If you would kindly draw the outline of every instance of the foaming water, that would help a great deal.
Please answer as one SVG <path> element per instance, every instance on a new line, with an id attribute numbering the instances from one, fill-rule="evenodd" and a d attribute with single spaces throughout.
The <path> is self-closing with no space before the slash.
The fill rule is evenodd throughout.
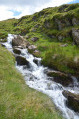
<path id="1" fill-rule="evenodd" d="M 16 68 L 21 72 L 25 79 L 26 83 L 29 87 L 33 88 L 46 94 L 52 99 L 58 109 L 62 112 L 63 116 L 67 119 L 79 119 L 79 114 L 74 112 L 74 111 L 68 108 L 65 103 L 66 103 L 66 99 L 63 95 L 62 92 L 63 90 L 67 90 L 71 92 L 77 93 L 77 95 L 79 91 L 79 87 L 77 87 L 78 83 L 76 79 L 75 81 L 75 77 L 72 77 L 74 82 L 74 87 L 70 88 L 71 87 L 66 88 L 59 84 L 51 80 L 50 79 L 46 74 L 45 72 L 46 68 L 47 67 L 42 66 L 41 63 L 41 58 L 37 58 L 30 54 L 29 54 L 27 49 L 21 49 L 20 48 L 21 52 L 20 56 L 24 57 L 29 63 L 29 68 L 28 68 L 24 66 L 18 66 L 16 62 Z M 9 34 L 8 37 L 8 41 L 5 43 L 3 43 L 6 47 L 8 50 L 13 51 L 11 43 L 12 41 L 13 35 Z M 37 63 L 34 62 L 34 60 L 37 60 Z"/>

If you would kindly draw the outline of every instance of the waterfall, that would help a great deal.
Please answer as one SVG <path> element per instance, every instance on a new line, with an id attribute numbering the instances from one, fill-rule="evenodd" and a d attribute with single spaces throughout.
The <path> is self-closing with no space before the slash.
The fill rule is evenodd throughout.
<path id="1" fill-rule="evenodd" d="M 70 88 L 71 87 L 67 87 L 67 88 L 62 86 L 62 85 L 51 80 L 49 78 L 46 74 L 45 71 L 47 68 L 41 65 L 41 58 L 37 58 L 30 54 L 29 54 L 27 49 L 21 49 L 20 48 L 21 52 L 20 56 L 24 57 L 29 63 L 29 68 L 28 68 L 24 66 L 18 66 L 16 62 L 16 68 L 21 72 L 24 77 L 25 81 L 28 86 L 44 93 L 45 94 L 47 94 L 52 100 L 55 104 L 58 109 L 62 112 L 63 116 L 67 119 L 79 119 L 79 114 L 74 112 L 73 110 L 69 109 L 66 105 L 66 103 L 65 105 L 67 99 L 63 96 L 62 91 L 65 90 L 69 90 L 67 91 L 78 93 L 79 89 L 79 88 L 76 88 L 75 85 L 77 85 L 77 79 L 76 81 L 74 77 L 72 77 L 75 82 L 73 83 L 75 84 L 74 87 Z M 8 37 L 8 41 L 5 43 L 3 43 L 7 49 L 13 53 L 12 45 L 11 44 L 13 36 L 14 35 L 9 34 Z M 37 60 L 37 63 L 34 62 L 34 59 Z"/>

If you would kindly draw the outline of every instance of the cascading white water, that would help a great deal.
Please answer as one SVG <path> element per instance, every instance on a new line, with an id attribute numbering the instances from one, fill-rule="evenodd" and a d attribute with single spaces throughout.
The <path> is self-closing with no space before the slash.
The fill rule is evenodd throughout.
<path id="1" fill-rule="evenodd" d="M 78 93 L 79 92 L 79 88 L 77 88 L 74 86 L 73 88 L 67 87 L 69 88 L 66 88 L 59 84 L 51 80 L 49 80 L 49 78 L 44 72 L 46 69 L 46 67 L 44 67 L 40 64 L 41 60 L 41 58 L 37 58 L 32 55 L 28 53 L 27 49 L 19 49 L 21 50 L 21 54 L 20 55 L 26 58 L 29 63 L 30 67 L 29 68 L 22 66 L 20 66 L 16 65 L 16 68 L 24 75 L 26 83 L 29 87 L 33 88 L 46 94 L 51 97 L 51 98 L 57 107 L 63 114 L 63 116 L 67 119 L 79 119 L 79 114 L 76 113 L 72 110 L 67 107 L 65 103 L 66 102 L 66 98 L 63 96 L 62 91 L 64 90 L 68 90 L 72 92 Z M 11 43 L 12 41 L 13 35 L 9 34 L 8 37 L 8 41 L 5 43 L 3 43 L 6 47 L 8 50 L 13 51 Z M 38 62 L 38 64 L 36 64 L 35 65 L 34 60 L 35 58 Z M 77 79 L 76 82 L 74 83 L 77 83 Z M 74 81 L 74 76 L 73 79 Z"/>

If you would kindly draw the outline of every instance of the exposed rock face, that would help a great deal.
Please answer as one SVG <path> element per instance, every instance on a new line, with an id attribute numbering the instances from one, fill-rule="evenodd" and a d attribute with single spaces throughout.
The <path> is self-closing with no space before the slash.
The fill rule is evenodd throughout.
<path id="1" fill-rule="evenodd" d="M 73 27 L 75 25 L 79 25 L 79 20 L 78 20 L 75 18 L 73 18 L 72 21 Z"/>
<path id="2" fill-rule="evenodd" d="M 15 56 L 17 63 L 17 65 L 29 65 L 29 63 L 24 57 L 20 56 Z"/>
<path id="3" fill-rule="evenodd" d="M 68 19 L 61 19 L 61 20 L 56 18 L 55 21 L 56 25 L 57 23 L 58 29 L 59 30 L 61 30 L 65 28 L 66 27 L 72 26 L 72 21 L 71 21 Z"/>
<path id="4" fill-rule="evenodd" d="M 68 91 L 63 91 L 63 94 L 67 99 L 66 103 L 68 107 L 69 107 L 75 111 L 75 112 L 79 112 L 79 94 L 77 95 L 78 94 L 74 94 Z"/>
<path id="5" fill-rule="evenodd" d="M 21 53 L 20 49 L 16 48 L 15 49 L 14 47 L 13 52 L 17 54 L 21 54 Z"/>
<path id="6" fill-rule="evenodd" d="M 39 39 L 38 37 L 35 37 L 31 38 L 32 41 L 35 42 Z"/>
<path id="7" fill-rule="evenodd" d="M 12 46 L 23 46 L 21 47 L 26 48 L 29 44 L 22 36 L 18 35 L 16 37 L 15 35 L 13 39 L 12 40 Z"/>
<path id="8" fill-rule="evenodd" d="M 67 74 L 57 71 L 48 71 L 47 74 L 48 76 L 53 77 L 54 77 L 53 80 L 58 83 L 62 84 L 63 86 L 67 86 L 73 83 L 73 82 L 72 78 L 67 75 Z"/>
<path id="9" fill-rule="evenodd" d="M 74 42 L 79 46 L 79 29 L 73 28 L 72 30 L 72 34 Z"/>

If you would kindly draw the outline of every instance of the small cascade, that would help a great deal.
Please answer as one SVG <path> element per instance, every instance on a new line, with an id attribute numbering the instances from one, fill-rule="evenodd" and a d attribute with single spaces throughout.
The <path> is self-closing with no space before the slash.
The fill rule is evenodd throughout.
<path id="1" fill-rule="evenodd" d="M 52 99 L 58 109 L 62 112 L 63 116 L 67 119 L 79 119 L 79 114 L 74 112 L 73 110 L 69 109 L 66 105 L 66 103 L 65 105 L 67 99 L 63 96 L 62 92 L 65 90 L 70 90 L 68 91 L 78 93 L 79 89 L 79 87 L 76 86 L 79 86 L 79 85 L 75 77 L 72 77 L 72 78 L 74 82 L 74 87 L 70 88 L 72 87 L 67 87 L 67 88 L 62 86 L 61 84 L 57 83 L 52 80 L 51 81 L 47 75 L 46 75 L 45 71 L 47 68 L 41 65 L 41 58 L 37 58 L 30 54 L 29 54 L 27 49 L 21 49 L 20 48 L 21 52 L 20 56 L 24 57 L 29 63 L 29 68 L 28 68 L 25 66 L 24 65 L 22 66 L 17 65 L 17 62 L 16 64 L 16 68 L 21 72 L 25 79 L 26 83 L 29 87 L 33 88 L 46 94 Z M 9 34 L 8 37 L 8 41 L 5 43 L 3 43 L 7 49 L 13 52 L 12 46 L 11 44 L 13 36 L 14 35 Z"/>

